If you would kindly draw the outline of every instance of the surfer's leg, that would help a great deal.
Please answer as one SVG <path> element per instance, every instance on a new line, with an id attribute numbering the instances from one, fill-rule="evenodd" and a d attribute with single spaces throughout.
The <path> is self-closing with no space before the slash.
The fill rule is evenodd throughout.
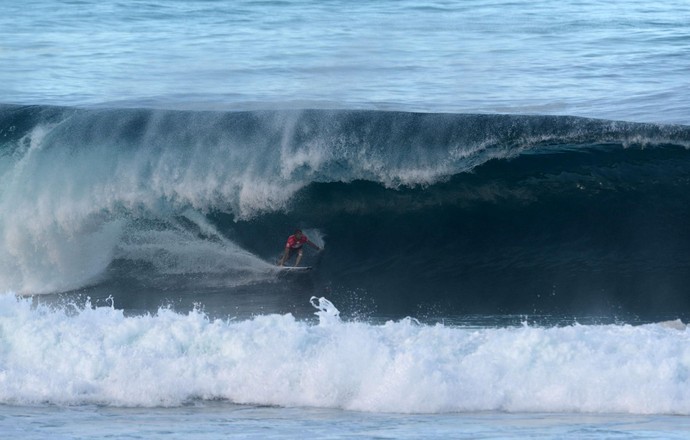
<path id="1" fill-rule="evenodd" d="M 286 247 L 284 253 L 283 257 L 279 260 L 278 266 L 283 266 L 284 264 L 288 259 L 290 255 L 290 249 Z"/>
<path id="2" fill-rule="evenodd" d="M 299 264 L 302 258 L 303 252 L 304 251 L 300 248 L 298 251 L 297 258 L 296 257 L 295 267 L 299 266 Z"/>

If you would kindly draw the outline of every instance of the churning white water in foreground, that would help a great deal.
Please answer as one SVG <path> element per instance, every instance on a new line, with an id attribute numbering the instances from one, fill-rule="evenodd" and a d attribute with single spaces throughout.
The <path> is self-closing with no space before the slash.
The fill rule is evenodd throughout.
<path id="1" fill-rule="evenodd" d="M 578 325 L 548 328 L 537 327 L 481 328 L 420 324 L 411 318 L 379 324 L 342 321 L 335 306 L 324 298 L 311 300 L 318 309 L 318 322 L 299 321 L 291 315 L 260 315 L 248 320 L 210 319 L 199 310 L 184 314 L 162 308 L 154 315 L 128 316 L 111 306 L 32 306 L 31 301 L 6 294 L 0 297 L 0 402 L 7 405 L 104 405 L 110 407 L 181 407 L 195 403 L 218 400 L 237 404 L 353 410 L 367 412 L 440 414 L 481 411 L 690 415 L 690 333 L 681 322 L 640 325 Z"/>

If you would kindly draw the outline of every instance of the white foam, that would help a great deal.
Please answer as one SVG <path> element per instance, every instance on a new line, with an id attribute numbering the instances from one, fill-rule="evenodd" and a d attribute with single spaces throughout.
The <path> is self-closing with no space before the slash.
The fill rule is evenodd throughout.
<path id="1" fill-rule="evenodd" d="M 182 315 L 163 308 L 154 315 L 128 317 L 109 305 L 61 308 L 31 307 L 30 301 L 6 294 L 0 297 L 0 403 L 13 404 L 49 403 L 63 405 L 100 404 L 122 406 L 178 406 L 195 399 L 225 399 L 238 403 L 287 406 L 306 406 L 371 411 L 432 413 L 481 410 L 663 414 L 690 414 L 690 332 L 661 325 L 630 326 L 622 325 L 540 328 L 528 327 L 488 329 L 420 325 L 411 319 L 377 325 L 339 320 L 336 307 L 323 298 L 314 300 L 320 323 L 300 322 L 290 315 L 263 315 L 246 321 L 210 320 L 198 311 Z"/>

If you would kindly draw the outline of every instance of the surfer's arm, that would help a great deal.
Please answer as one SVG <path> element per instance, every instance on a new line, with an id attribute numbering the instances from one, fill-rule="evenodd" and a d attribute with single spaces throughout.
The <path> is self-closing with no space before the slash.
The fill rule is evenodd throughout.
<path id="1" fill-rule="evenodd" d="M 314 248 L 319 251 L 321 250 L 321 248 L 309 240 L 308 239 L 306 243 Z"/>

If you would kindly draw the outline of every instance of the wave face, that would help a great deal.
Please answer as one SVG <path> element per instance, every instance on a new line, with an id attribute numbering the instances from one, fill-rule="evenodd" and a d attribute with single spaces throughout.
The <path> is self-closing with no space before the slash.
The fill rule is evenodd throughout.
<path id="1" fill-rule="evenodd" d="M 297 291 L 307 294 L 327 291 L 336 301 L 355 295 L 371 299 L 381 314 L 406 314 L 421 310 L 439 314 L 488 313 L 632 313 L 641 316 L 676 314 L 688 309 L 687 287 L 690 283 L 690 151 L 690 127 L 605 121 L 571 117 L 307 110 L 301 111 L 189 112 L 142 110 L 95 110 L 32 106 L 1 106 L 0 115 L 0 287 L 29 294 L 75 290 L 127 295 L 133 303 L 148 295 L 180 295 L 204 292 Z M 301 227 L 326 250 L 304 257 L 316 269 L 303 278 L 280 277 L 272 266 L 293 228 Z"/>

